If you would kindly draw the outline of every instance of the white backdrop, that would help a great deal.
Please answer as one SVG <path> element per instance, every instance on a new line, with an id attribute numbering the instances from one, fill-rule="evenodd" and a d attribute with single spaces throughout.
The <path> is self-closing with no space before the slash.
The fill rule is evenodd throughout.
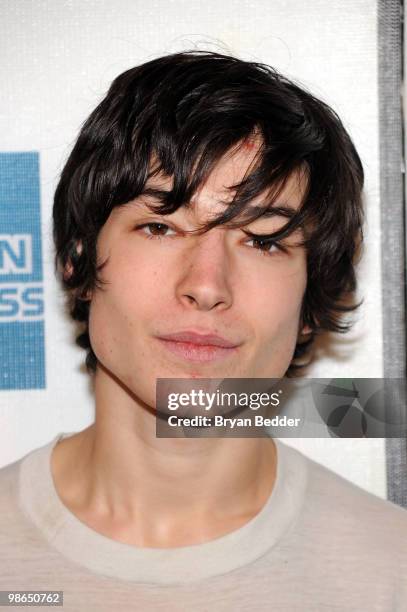
<path id="1" fill-rule="evenodd" d="M 334 353 L 323 354 L 307 375 L 319 377 L 379 377 L 383 375 L 381 297 L 377 64 L 377 6 L 374 0 L 311 0 L 305 3 L 300 0 L 242 0 L 238 3 L 231 0 L 205 0 L 149 1 L 130 0 L 0 0 L 0 18 L 1 80 L 3 92 L 0 103 L 0 151 L 40 151 L 41 216 L 45 312 L 46 389 L 0 391 L 0 466 L 14 461 L 33 449 L 46 443 L 59 432 L 81 430 L 93 421 L 93 402 L 88 378 L 81 367 L 86 353 L 74 345 L 75 327 L 64 314 L 62 293 L 54 277 L 51 214 L 53 194 L 59 173 L 82 123 L 104 94 L 113 78 L 126 69 L 163 54 L 194 48 L 222 51 L 273 65 L 326 101 L 338 112 L 354 140 L 365 167 L 367 220 L 365 256 L 359 270 L 359 293 L 366 300 L 358 313 L 354 331 L 337 341 Z M 363 487 L 382 497 L 386 496 L 384 443 L 382 439 L 361 440 L 297 439 L 288 442 Z"/>

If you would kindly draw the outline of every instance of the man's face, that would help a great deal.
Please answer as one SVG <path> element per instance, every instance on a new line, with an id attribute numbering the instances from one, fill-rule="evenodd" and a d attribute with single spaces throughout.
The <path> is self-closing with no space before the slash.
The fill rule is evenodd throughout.
<path id="1" fill-rule="evenodd" d="M 108 284 L 93 292 L 90 307 L 89 330 L 92 347 L 106 375 L 111 374 L 148 405 L 155 405 L 155 378 L 277 378 L 284 375 L 291 361 L 300 328 L 301 305 L 306 286 L 306 254 L 302 247 L 293 247 L 285 253 L 272 246 L 268 253 L 242 231 L 269 235 L 288 221 L 281 217 L 263 217 L 241 228 L 234 229 L 221 225 L 199 236 L 184 233 L 225 210 L 226 188 L 242 179 L 255 153 L 249 146 L 223 157 L 194 198 L 191 210 L 181 206 L 174 214 L 163 216 L 151 212 L 145 204 L 148 196 L 141 196 L 128 205 L 114 209 L 98 235 L 97 250 L 99 264 L 109 256 L 109 261 L 100 274 Z M 162 337 L 179 332 L 194 332 L 198 334 L 214 334 L 229 341 L 231 348 L 198 345 L 188 342 L 170 341 Z M 297 174 L 291 177 L 276 203 L 296 208 L 300 205 L 305 187 L 304 180 Z M 171 180 L 160 177 L 150 178 L 148 185 L 155 188 L 171 189 Z M 297 231 L 283 241 L 288 248 L 301 236 Z M 260 204 L 261 199 L 257 198 L 252 205 Z"/>

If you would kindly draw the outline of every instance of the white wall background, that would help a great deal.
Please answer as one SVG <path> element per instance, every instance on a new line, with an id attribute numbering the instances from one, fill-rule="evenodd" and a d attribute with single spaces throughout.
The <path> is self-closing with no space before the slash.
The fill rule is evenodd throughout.
<path id="1" fill-rule="evenodd" d="M 363 161 L 366 174 L 366 195 L 367 215 L 365 256 L 359 271 L 360 294 L 365 300 L 352 333 L 338 342 L 333 355 L 323 355 L 307 375 L 319 377 L 382 377 L 379 178 L 377 67 L 377 9 L 375 0 L 311 0 L 305 3 L 300 0 L 223 0 L 151 0 L 147 3 L 140 0 L 0 0 L 0 39 L 2 96 L 0 103 L 0 151 L 40 151 L 43 254 L 46 320 L 46 366 L 47 388 L 43 390 L 0 392 L 0 466 L 14 461 L 33 449 L 46 443 L 59 432 L 78 431 L 93 422 L 93 401 L 87 375 L 80 368 L 86 353 L 74 345 L 75 327 L 64 316 L 63 296 L 54 276 L 51 217 L 52 199 L 59 172 L 83 121 L 105 93 L 112 79 L 126 69 L 163 54 L 194 48 L 224 51 L 246 59 L 269 63 L 304 85 L 327 102 L 338 112 L 352 136 Z M 288 442 L 365 488 L 382 497 L 386 495 L 384 444 L 382 439 L 361 440 L 297 439 Z"/>

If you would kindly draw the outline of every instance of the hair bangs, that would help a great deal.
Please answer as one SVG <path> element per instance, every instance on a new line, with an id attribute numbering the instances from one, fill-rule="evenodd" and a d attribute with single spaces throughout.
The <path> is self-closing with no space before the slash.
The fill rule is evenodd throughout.
<path id="1" fill-rule="evenodd" d="M 180 206 L 192 207 L 196 191 L 203 185 L 223 157 L 257 146 L 257 150 L 245 174 L 239 182 L 225 187 L 230 195 L 221 201 L 225 206 L 225 211 L 191 231 L 191 233 L 203 233 L 219 225 L 237 228 L 251 223 L 264 215 L 270 217 L 274 215 L 287 218 L 288 222 L 276 232 L 267 236 L 277 239 L 285 238 L 304 224 L 306 213 L 301 205 L 296 211 L 287 203 L 279 201 L 281 194 L 290 177 L 297 174 L 299 180 L 304 177 L 308 184 L 308 169 L 307 164 L 298 159 L 298 155 L 286 155 L 282 160 L 281 153 L 276 146 L 266 147 L 262 135 L 257 126 L 253 126 L 243 137 L 239 132 L 233 139 L 229 134 L 229 141 L 214 125 L 213 134 L 204 133 L 200 142 L 195 136 L 191 142 L 181 138 L 176 144 L 165 137 L 153 144 L 155 148 L 143 194 L 152 196 L 154 200 L 147 205 L 153 212 L 163 215 L 173 214 Z M 148 179 L 160 176 L 172 180 L 172 187 L 169 191 L 148 186 Z M 171 159 L 171 165 L 167 164 L 169 150 L 176 151 L 176 155 Z M 298 245 L 307 245 L 304 238 Z M 305 193 L 302 203 L 307 199 Z M 253 205 L 256 200 L 261 203 Z"/>

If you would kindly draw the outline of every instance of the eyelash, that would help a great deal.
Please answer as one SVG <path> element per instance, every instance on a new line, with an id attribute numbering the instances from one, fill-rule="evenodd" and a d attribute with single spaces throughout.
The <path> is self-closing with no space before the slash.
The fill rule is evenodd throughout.
<path id="1" fill-rule="evenodd" d="M 244 231 L 244 232 L 251 240 L 256 241 L 256 240 L 265 243 L 266 245 L 275 246 L 277 250 L 287 254 L 287 248 L 283 246 L 280 242 L 274 239 L 270 239 L 267 235 L 262 235 L 254 234 L 250 232 Z M 152 222 L 139 225 L 134 228 L 136 230 L 141 230 L 147 227 L 154 226 L 155 227 L 159 226 L 171 229 L 168 225 L 162 223 L 156 222 Z M 269 251 L 262 249 L 254 249 L 259 251 L 263 255 L 267 256 L 271 256 L 275 251 Z M 145 234 L 148 239 L 160 239 L 167 236 L 163 235 L 153 235 Z"/>

